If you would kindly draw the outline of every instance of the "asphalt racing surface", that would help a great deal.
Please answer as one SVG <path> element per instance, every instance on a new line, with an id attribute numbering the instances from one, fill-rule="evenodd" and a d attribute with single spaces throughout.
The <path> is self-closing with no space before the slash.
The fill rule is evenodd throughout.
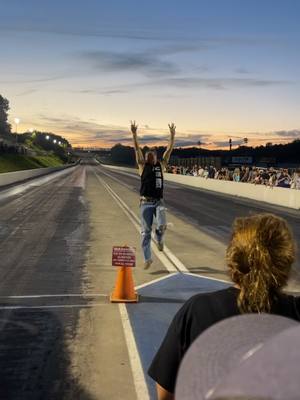
<path id="1" fill-rule="evenodd" d="M 224 252 L 234 218 L 254 212 L 273 212 L 287 219 L 293 229 L 297 243 L 300 239 L 300 220 L 299 211 L 270 206 L 190 188 L 166 182 L 165 197 L 171 226 L 167 233 L 165 253 L 154 252 L 154 265 L 146 272 L 142 267 L 138 214 L 139 210 L 138 200 L 139 178 L 133 173 L 120 173 L 96 164 L 78 166 L 61 173 L 32 181 L 0 192 L 0 400 L 73 399 L 91 400 L 106 399 L 115 400 L 154 399 L 154 385 L 144 374 L 174 314 L 184 300 L 196 292 L 214 290 L 228 284 L 224 264 Z M 138 305 L 123 306 L 109 303 L 108 296 L 114 284 L 116 271 L 111 265 L 111 246 L 126 244 L 137 247 L 137 267 L 134 272 L 134 278 L 142 300 Z M 292 280 L 293 291 L 300 293 L 299 264 L 295 264 Z"/>
<path id="2" fill-rule="evenodd" d="M 193 188 L 165 181 L 164 198 L 169 211 L 198 229 L 217 239 L 226 245 L 230 237 L 231 227 L 233 222 L 236 217 L 245 216 L 251 214 L 267 212 L 276 214 L 286 219 L 291 227 L 297 244 L 300 243 L 300 211 L 283 207 L 279 207 L 249 200 Z M 117 179 L 121 183 L 137 193 L 139 192 L 139 178 L 135 171 L 131 173 L 110 169 L 107 173 Z M 296 264 L 294 266 L 294 278 L 300 286 L 300 280 L 299 245 L 298 247 L 298 255 Z M 255 185 L 252 189 L 255 190 Z"/>
<path id="3" fill-rule="evenodd" d="M 0 371 L 0 399 L 61 399 L 70 386 L 74 387 L 75 384 L 68 372 L 69 361 L 65 342 L 72 336 L 78 316 L 77 308 L 59 307 L 70 303 L 71 298 L 60 296 L 80 292 L 83 277 L 81 272 L 83 248 L 78 248 L 77 243 L 83 245 L 85 241 L 86 229 L 84 216 L 86 211 L 80 199 L 82 192 L 80 177 L 81 171 L 78 169 L 45 184 L 34 186 L 19 195 L 6 197 L 0 192 Z M 80 393 L 81 387 L 75 390 Z M 58 309 L 60 313 L 53 313 Z"/>

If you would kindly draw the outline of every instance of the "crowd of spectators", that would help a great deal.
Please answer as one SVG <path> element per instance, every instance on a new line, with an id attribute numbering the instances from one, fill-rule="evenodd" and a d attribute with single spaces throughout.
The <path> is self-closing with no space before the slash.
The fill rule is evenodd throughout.
<path id="1" fill-rule="evenodd" d="M 268 168 L 264 168 L 244 166 L 232 168 L 224 167 L 218 169 L 212 165 L 203 167 L 203 166 L 194 165 L 193 167 L 175 166 L 170 166 L 168 172 L 176 174 L 188 175 L 197 177 L 238 182 L 250 183 L 255 184 L 264 185 L 272 187 L 276 186 L 279 187 L 296 189 L 300 190 L 300 168 L 295 170 L 290 170 L 282 168 L 276 169 L 272 167 Z"/>
<path id="2" fill-rule="evenodd" d="M 0 140 L 0 155 L 3 154 L 20 154 L 25 155 L 27 152 L 26 148 L 22 146 L 18 145 L 8 144 L 3 141 Z"/>

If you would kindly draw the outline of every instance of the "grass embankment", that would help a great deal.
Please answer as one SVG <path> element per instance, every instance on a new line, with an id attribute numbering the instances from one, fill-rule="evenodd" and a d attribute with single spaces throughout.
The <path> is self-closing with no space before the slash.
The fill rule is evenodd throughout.
<path id="1" fill-rule="evenodd" d="M 35 156 L 35 157 L 23 155 L 13 154 L 5 154 L 0 156 L 0 173 L 17 171 L 22 170 L 38 168 L 49 167 L 54 167 L 63 165 L 62 160 L 58 157 L 54 155 L 40 156 Z"/>

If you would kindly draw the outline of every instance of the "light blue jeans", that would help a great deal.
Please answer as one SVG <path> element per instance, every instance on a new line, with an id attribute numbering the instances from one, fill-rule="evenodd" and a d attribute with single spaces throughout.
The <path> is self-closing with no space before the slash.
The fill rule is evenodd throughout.
<path id="1" fill-rule="evenodd" d="M 154 202 L 142 202 L 140 206 L 141 218 L 141 226 L 142 244 L 142 248 L 145 262 L 151 259 L 151 238 L 153 221 L 155 220 L 156 224 L 155 234 L 155 238 L 158 242 L 162 242 L 166 228 L 166 217 L 165 206 L 163 200 L 161 200 Z"/>

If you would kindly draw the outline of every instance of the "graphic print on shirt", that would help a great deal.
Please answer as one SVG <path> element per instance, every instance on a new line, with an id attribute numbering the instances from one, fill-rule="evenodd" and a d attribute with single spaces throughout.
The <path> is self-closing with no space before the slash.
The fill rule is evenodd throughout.
<path id="1" fill-rule="evenodd" d="M 153 170 L 155 172 L 156 182 L 155 180 L 156 188 L 157 189 L 161 189 L 162 187 L 162 171 L 160 166 L 155 166 L 154 165 Z"/>

